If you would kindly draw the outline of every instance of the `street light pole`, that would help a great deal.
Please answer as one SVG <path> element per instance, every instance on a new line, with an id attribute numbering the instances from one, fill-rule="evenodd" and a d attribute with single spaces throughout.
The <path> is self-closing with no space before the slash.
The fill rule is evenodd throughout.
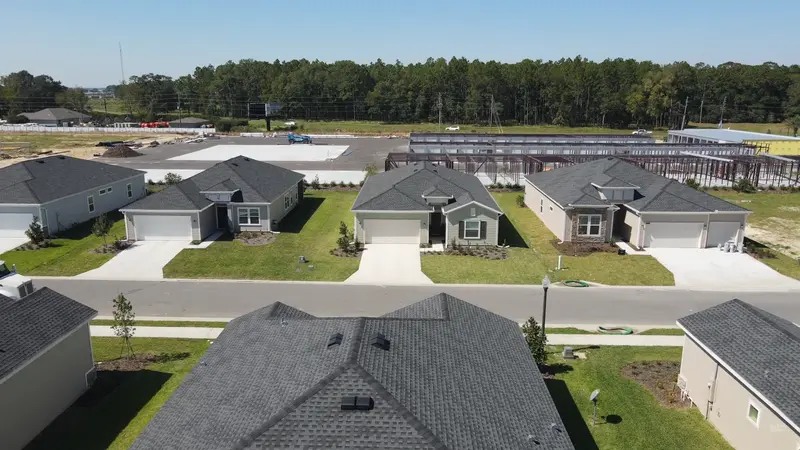
<path id="1" fill-rule="evenodd" d="M 544 292 L 543 301 L 543 307 L 541 328 L 541 332 L 542 340 L 544 340 L 546 336 L 545 328 L 546 324 L 547 295 L 550 283 L 549 277 L 546 273 L 542 281 L 542 287 Z"/>

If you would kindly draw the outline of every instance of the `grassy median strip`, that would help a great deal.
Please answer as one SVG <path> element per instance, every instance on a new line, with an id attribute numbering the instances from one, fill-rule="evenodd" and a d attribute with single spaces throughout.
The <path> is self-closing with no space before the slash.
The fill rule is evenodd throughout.
<path id="1" fill-rule="evenodd" d="M 559 252 L 552 244 L 554 235 L 529 208 L 516 206 L 516 197 L 522 194 L 513 192 L 493 194 L 506 216 L 501 217 L 499 241 L 510 246 L 507 260 L 489 260 L 471 256 L 429 255 L 423 256 L 421 261 L 423 272 L 436 283 L 473 284 L 539 284 L 548 270 L 556 268 Z M 563 257 L 563 270 L 550 274 L 552 281 L 576 279 L 610 285 L 638 285 L 669 286 L 674 285 L 673 274 L 651 256 L 620 256 L 615 253 L 602 252 L 580 257 Z"/>
<path id="2" fill-rule="evenodd" d="M 161 321 L 141 321 L 137 320 L 134 326 L 161 327 L 189 327 L 212 328 L 224 328 L 229 322 L 209 321 L 167 321 L 169 320 Z M 90 325 L 101 326 L 111 326 L 114 324 L 114 320 L 103 319 L 99 319 L 91 321 Z"/>
<path id="3" fill-rule="evenodd" d="M 636 334 L 643 335 L 652 335 L 673 336 L 682 336 L 685 334 L 683 330 L 678 328 L 653 328 L 641 332 Z"/>

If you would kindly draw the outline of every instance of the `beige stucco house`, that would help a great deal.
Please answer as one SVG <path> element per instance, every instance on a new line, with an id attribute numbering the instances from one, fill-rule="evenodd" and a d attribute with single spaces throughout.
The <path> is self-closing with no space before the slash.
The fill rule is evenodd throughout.
<path id="1" fill-rule="evenodd" d="M 419 162 L 371 176 L 365 182 L 353 206 L 355 237 L 361 242 L 369 244 L 409 243 L 418 244 L 442 242 L 447 246 L 454 242 L 459 245 L 497 245 L 499 241 L 499 220 L 503 214 L 498 204 L 478 178 L 472 175 L 427 162 Z"/>
<path id="2" fill-rule="evenodd" d="M 96 311 L 47 288 L 42 288 L 20 300 L 14 300 L 0 295 L 0 406 L 0 450 L 19 450 L 23 448 L 90 387 L 96 376 L 89 331 L 89 321 L 97 315 Z"/>
<path id="3" fill-rule="evenodd" d="M 735 299 L 679 319 L 677 323 L 686 333 L 678 384 L 704 417 L 715 426 L 735 449 L 796 450 L 800 448 L 800 327 L 794 324 L 740 300 Z"/>
<path id="4" fill-rule="evenodd" d="M 584 163 L 527 175 L 525 185 L 525 203 L 560 240 L 565 242 L 606 241 L 616 238 L 628 242 L 635 247 L 697 248 L 714 247 L 730 241 L 742 245 L 749 210 L 689 187 L 674 180 L 663 177 L 617 158 L 610 157 Z"/>

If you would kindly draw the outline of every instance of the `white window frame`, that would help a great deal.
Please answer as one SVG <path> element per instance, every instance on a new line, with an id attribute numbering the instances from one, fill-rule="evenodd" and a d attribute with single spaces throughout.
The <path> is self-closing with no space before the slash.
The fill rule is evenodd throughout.
<path id="1" fill-rule="evenodd" d="M 287 194 L 284 198 L 284 209 L 288 209 L 291 205 L 291 196 Z"/>
<path id="2" fill-rule="evenodd" d="M 132 184 L 130 183 L 129 182 L 126 186 L 127 196 L 128 198 L 132 198 L 133 194 L 132 188 Z"/>
<path id="3" fill-rule="evenodd" d="M 258 207 L 251 208 L 249 207 L 241 207 L 237 209 L 239 225 L 247 225 L 252 226 L 254 225 L 259 226 L 261 225 L 260 208 Z M 253 218 L 250 213 L 254 210 L 258 213 L 256 217 L 257 221 L 253 223 Z M 242 216 L 242 211 L 246 211 L 247 222 L 241 222 Z"/>
<path id="4" fill-rule="evenodd" d="M 543 198 L 540 198 L 540 213 L 543 212 Z"/>
<path id="5" fill-rule="evenodd" d="M 469 220 L 464 222 L 464 240 L 479 240 L 480 238 L 482 225 L 480 220 Z M 478 224 L 477 230 L 467 228 L 469 224 Z M 472 237 L 468 236 L 468 232 L 477 231 L 477 236 Z"/>
<path id="6" fill-rule="evenodd" d="M 471 207 L 470 210 L 470 216 L 472 217 L 476 217 L 476 209 L 475 207 Z"/>
<path id="7" fill-rule="evenodd" d="M 753 424 L 757 428 L 759 428 L 760 422 L 760 413 L 761 409 L 752 399 L 748 401 L 748 406 L 746 412 L 746 416 L 749 422 Z M 754 421 L 750 416 L 750 412 L 751 408 L 756 410 L 756 420 Z"/>
<path id="8" fill-rule="evenodd" d="M 602 214 L 578 214 L 578 223 L 577 236 L 589 236 L 594 237 L 601 236 L 602 228 Z M 581 228 L 582 226 L 581 221 L 583 217 L 587 218 L 586 229 L 586 233 L 581 233 Z M 597 230 L 598 230 L 596 234 L 591 232 L 592 226 L 597 226 Z M 592 219 L 596 217 L 598 221 L 597 225 L 592 225 Z"/>
<path id="9" fill-rule="evenodd" d="M 113 188 L 114 187 L 110 186 L 106 188 L 106 193 L 110 193 L 113 192 Z"/>
<path id="10" fill-rule="evenodd" d="M 95 207 L 94 199 L 93 195 L 89 195 L 88 197 L 87 195 L 87 207 L 89 212 L 92 213 L 94 212 L 96 208 Z"/>
<path id="11" fill-rule="evenodd" d="M 106 188 L 103 188 L 98 191 L 100 196 L 102 196 L 106 194 Z"/>

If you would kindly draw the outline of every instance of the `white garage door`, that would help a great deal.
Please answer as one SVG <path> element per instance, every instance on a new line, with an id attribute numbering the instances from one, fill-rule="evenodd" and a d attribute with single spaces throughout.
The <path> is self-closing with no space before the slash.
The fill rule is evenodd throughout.
<path id="1" fill-rule="evenodd" d="M 658 222 L 651 222 L 645 226 L 644 247 L 667 248 L 697 248 L 701 245 L 699 241 L 703 228 L 703 223 L 680 223 Z"/>
<path id="2" fill-rule="evenodd" d="M 136 215 L 133 220 L 135 229 L 135 235 L 137 240 L 191 240 L 192 236 L 191 223 L 191 216 L 175 216 L 143 215 Z"/>
<path id="3" fill-rule="evenodd" d="M 0 238 L 15 238 L 26 237 L 25 232 L 29 227 L 33 220 L 33 215 L 28 213 L 0 213 Z"/>
<path id="4" fill-rule="evenodd" d="M 740 226 L 740 222 L 710 222 L 708 231 L 707 246 L 710 247 L 715 247 L 719 244 L 724 244 L 730 240 L 736 241 L 739 233 Z"/>
<path id="5" fill-rule="evenodd" d="M 369 219 L 364 220 L 365 236 L 365 242 L 376 244 L 400 244 L 404 243 L 415 244 L 419 244 L 420 238 L 420 221 L 403 219 L 393 220 Z"/>

